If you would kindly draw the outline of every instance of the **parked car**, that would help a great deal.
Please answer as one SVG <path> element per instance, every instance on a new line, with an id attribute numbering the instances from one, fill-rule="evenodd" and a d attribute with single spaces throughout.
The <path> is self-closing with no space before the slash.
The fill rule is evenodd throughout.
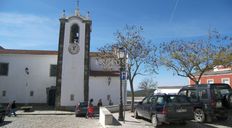
<path id="1" fill-rule="evenodd" d="M 76 107 L 75 112 L 76 117 L 81 116 L 86 116 L 88 104 L 88 102 L 79 102 Z"/>
<path id="2" fill-rule="evenodd" d="M 194 119 L 193 118 L 193 109 L 192 104 L 188 99 L 186 96 L 178 95 L 157 94 L 153 94 L 149 96 L 144 98 L 141 102 L 139 102 L 135 108 L 134 113 L 134 117 L 137 118 L 142 117 L 151 120 L 152 124 L 155 126 L 159 125 L 166 122 L 180 122 L 185 125 L 185 121 Z"/>
<path id="3" fill-rule="evenodd" d="M 0 123 L 4 121 L 5 117 L 5 109 L 0 103 Z"/>
<path id="4" fill-rule="evenodd" d="M 216 118 L 220 120 L 226 120 L 228 117 L 228 112 L 232 107 L 232 91 L 231 87 L 227 84 L 223 84 L 219 83 L 220 84 L 207 84 L 193 85 L 185 86 L 179 91 L 179 95 L 183 95 L 187 96 L 194 105 L 194 119 L 198 122 L 203 122 L 207 121 L 210 122 Z"/>

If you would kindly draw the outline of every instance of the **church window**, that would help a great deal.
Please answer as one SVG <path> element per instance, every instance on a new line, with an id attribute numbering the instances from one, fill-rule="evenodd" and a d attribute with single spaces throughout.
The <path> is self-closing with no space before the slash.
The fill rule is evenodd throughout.
<path id="1" fill-rule="evenodd" d="M 79 26 L 77 24 L 73 24 L 71 28 L 70 37 L 70 43 L 78 43 L 79 41 L 79 35 L 80 37 L 79 32 Z"/>
<path id="2" fill-rule="evenodd" d="M 0 63 L 0 75 L 3 76 L 7 76 L 8 74 L 8 67 L 9 69 L 8 65 L 10 64 L 6 63 Z"/>
<path id="3" fill-rule="evenodd" d="M 50 65 L 50 76 L 52 77 L 56 77 L 57 71 L 57 65 L 52 65 L 54 64 Z"/>
<path id="4" fill-rule="evenodd" d="M 30 96 L 34 96 L 34 91 L 30 91 Z"/>
<path id="5" fill-rule="evenodd" d="M 221 82 L 226 84 L 230 84 L 230 79 L 228 78 L 222 78 Z"/>
<path id="6" fill-rule="evenodd" d="M 207 79 L 207 83 L 210 84 L 214 83 L 214 80 L 212 79 Z"/>
<path id="7" fill-rule="evenodd" d="M 6 95 L 6 90 L 3 90 L 2 92 L 2 96 L 5 97 Z"/>
<path id="8" fill-rule="evenodd" d="M 74 101 L 74 94 L 71 94 L 70 97 L 70 101 Z"/>

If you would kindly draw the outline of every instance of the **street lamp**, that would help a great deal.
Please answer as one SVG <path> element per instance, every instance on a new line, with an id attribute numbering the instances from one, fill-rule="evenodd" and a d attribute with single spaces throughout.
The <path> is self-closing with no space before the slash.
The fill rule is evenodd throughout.
<path id="1" fill-rule="evenodd" d="M 117 57 L 119 58 L 120 62 L 120 98 L 119 111 L 119 115 L 118 119 L 119 121 L 123 121 L 124 120 L 123 113 L 123 108 L 122 93 L 122 83 L 123 75 L 122 77 L 123 73 L 122 73 L 124 70 L 124 66 L 123 61 L 125 58 L 125 52 L 123 48 L 122 47 L 118 49 L 117 52 Z"/>

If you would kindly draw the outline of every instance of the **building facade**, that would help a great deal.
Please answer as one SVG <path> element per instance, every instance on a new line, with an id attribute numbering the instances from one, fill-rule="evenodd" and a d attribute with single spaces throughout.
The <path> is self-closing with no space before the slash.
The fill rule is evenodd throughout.
<path id="1" fill-rule="evenodd" d="M 56 75 L 57 55 L 57 51 L 50 51 L 28 50 L 12 50 L 6 49 L 4 50 L 0 50 L 0 103 L 7 103 L 15 99 L 19 103 L 47 103 L 47 89 L 53 86 L 56 86 Z"/>
<path id="2" fill-rule="evenodd" d="M 92 99 L 94 100 L 95 105 L 99 99 L 102 99 L 103 105 L 108 105 L 110 100 L 115 104 L 118 104 L 120 99 L 120 74 L 118 65 L 113 66 L 110 71 L 104 70 L 103 65 L 98 63 L 98 57 L 99 53 L 94 52 L 90 52 L 90 44 L 91 26 L 92 22 L 89 17 L 80 15 L 78 7 L 74 16 L 65 16 L 65 13 L 60 19 L 60 27 L 59 36 L 58 51 L 25 50 L 20 50 L 0 49 L 0 56 L 0 103 L 7 103 L 15 99 L 17 103 L 48 103 L 51 99 L 55 102 L 57 107 L 75 106 L 78 102 L 85 101 Z M 123 96 L 126 96 L 126 82 L 123 82 Z M 55 94 L 50 94 L 50 90 L 55 88 Z M 126 97 L 124 97 L 124 101 L 126 104 Z"/>
<path id="3" fill-rule="evenodd" d="M 222 66 L 218 66 L 216 67 L 212 70 L 205 72 L 201 78 L 199 83 L 201 84 L 214 83 L 224 83 L 229 84 L 232 88 L 232 68 L 225 68 Z M 191 84 L 196 84 L 191 80 L 189 80 L 190 85 Z"/>

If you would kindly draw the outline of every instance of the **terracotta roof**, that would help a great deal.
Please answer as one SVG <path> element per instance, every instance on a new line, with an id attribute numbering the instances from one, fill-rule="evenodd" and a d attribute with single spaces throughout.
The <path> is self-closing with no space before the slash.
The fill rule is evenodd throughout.
<path id="1" fill-rule="evenodd" d="M 8 49 L 2 49 L 4 50 L 0 50 L 0 54 L 26 54 L 41 55 L 57 55 L 57 51 L 50 51 L 46 50 L 48 51 L 44 50 L 22 50 Z"/>
<path id="2" fill-rule="evenodd" d="M 90 76 L 119 76 L 120 75 L 119 71 L 90 71 Z"/>
<path id="3" fill-rule="evenodd" d="M 231 74 L 232 72 L 232 70 L 228 70 L 220 71 L 211 71 L 213 70 L 206 72 L 205 71 L 204 75 L 213 75 L 226 74 Z"/>

